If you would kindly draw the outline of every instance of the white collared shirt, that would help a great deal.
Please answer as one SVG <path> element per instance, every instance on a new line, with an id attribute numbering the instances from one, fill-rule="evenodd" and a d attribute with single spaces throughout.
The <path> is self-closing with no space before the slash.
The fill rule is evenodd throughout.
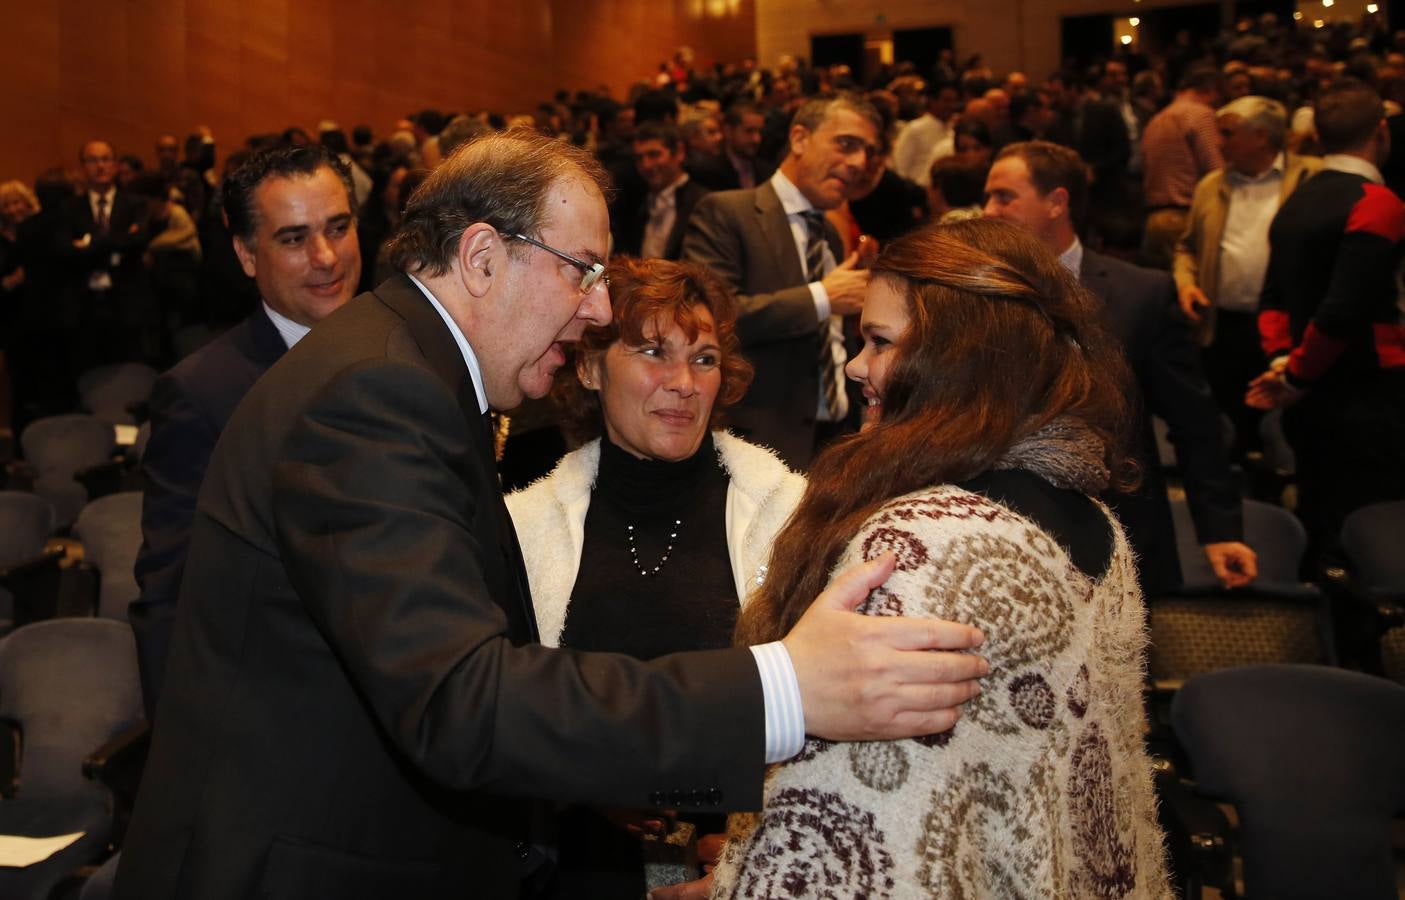
<path id="1" fill-rule="evenodd" d="M 286 347 L 290 349 L 300 341 L 311 330 L 311 326 L 305 325 L 294 321 L 283 315 L 268 304 L 266 300 L 261 302 L 264 310 L 282 339 Z"/>
<path id="2" fill-rule="evenodd" d="M 827 292 L 821 282 L 815 281 L 808 284 L 815 304 L 818 320 L 829 320 L 830 345 L 840 380 L 838 395 L 840 409 L 837 416 L 831 418 L 825 396 L 825 386 L 820 384 L 817 417 L 821 421 L 842 421 L 847 413 L 848 404 L 843 377 L 844 365 L 847 359 L 843 341 L 842 320 L 832 314 Z M 778 169 L 770 180 L 789 222 L 802 272 L 806 270 L 806 254 L 809 238 L 809 228 L 804 214 L 816 209 L 797 187 Z M 838 265 L 826 240 L 822 249 L 823 270 L 826 275 Z"/>
<path id="3" fill-rule="evenodd" d="M 1356 156 L 1345 154 L 1328 154 L 1323 157 L 1323 170 L 1333 170 L 1358 175 L 1376 184 L 1384 184 L 1384 180 L 1378 168 L 1368 161 Z"/>
<path id="4" fill-rule="evenodd" d="M 1081 275 L 1081 268 L 1084 255 L 1084 249 L 1079 238 L 1075 235 L 1072 244 L 1059 254 L 1058 260 L 1077 280 Z"/>
<path id="5" fill-rule="evenodd" d="M 1222 309 L 1239 312 L 1254 312 L 1258 307 L 1269 260 L 1268 230 L 1278 209 L 1286 162 L 1284 154 L 1280 153 L 1268 170 L 1250 178 L 1227 167 L 1224 177 L 1229 193 L 1229 204 L 1219 246 L 1218 283 L 1215 287 L 1215 305 Z"/>
<path id="6" fill-rule="evenodd" d="M 805 741 L 804 713 L 796 673 L 788 652 L 781 641 L 749 647 L 757 666 L 762 688 L 765 714 L 765 760 L 767 764 L 784 761 L 800 751 Z M 460 328 L 440 302 L 426 286 L 414 276 L 407 273 L 407 277 L 418 287 L 444 321 L 460 350 L 472 378 L 481 414 L 488 411 L 488 402 L 482 384 L 481 368 L 473 349 Z"/>
<path id="7" fill-rule="evenodd" d="M 645 227 L 640 254 L 642 258 L 662 258 L 666 254 L 669 235 L 673 229 L 677 219 L 676 194 L 679 188 L 688 183 L 689 177 L 685 172 L 675 181 L 656 194 L 650 194 L 647 199 L 648 209 L 648 217 Z"/>

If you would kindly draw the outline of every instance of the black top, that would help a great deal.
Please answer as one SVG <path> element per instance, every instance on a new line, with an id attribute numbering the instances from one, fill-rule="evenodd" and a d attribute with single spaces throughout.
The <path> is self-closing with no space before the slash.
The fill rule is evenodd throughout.
<path id="1" fill-rule="evenodd" d="M 583 650 L 621 652 L 646 660 L 673 652 L 729 647 L 739 606 L 726 540 L 725 513 L 728 482 L 709 432 L 694 456 L 679 462 L 640 460 L 602 437 L 599 471 L 585 522 L 582 557 L 561 639 L 562 646 Z M 658 575 L 641 575 L 631 555 L 631 525 L 639 565 L 649 572 L 658 565 Z M 659 563 L 671 542 L 667 561 Z"/>
<path id="2" fill-rule="evenodd" d="M 961 488 L 979 493 L 1029 519 L 1049 535 L 1068 553 L 1073 564 L 1090 579 L 1100 580 L 1111 563 L 1114 547 L 1112 526 L 1104 512 L 1087 496 L 1075 490 L 1059 488 L 1027 469 L 991 470 L 961 484 Z"/>

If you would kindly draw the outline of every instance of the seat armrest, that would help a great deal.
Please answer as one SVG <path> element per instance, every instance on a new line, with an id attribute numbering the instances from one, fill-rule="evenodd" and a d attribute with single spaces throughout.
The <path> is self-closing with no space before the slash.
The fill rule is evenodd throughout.
<path id="1" fill-rule="evenodd" d="M 1173 847 L 1173 853 L 1195 871 L 1188 874 L 1200 884 L 1215 887 L 1223 891 L 1233 891 L 1233 854 L 1230 822 L 1215 802 L 1196 793 L 1194 783 L 1183 779 L 1169 760 L 1157 759 L 1152 765 L 1160 802 L 1160 816 Z"/>
<path id="2" fill-rule="evenodd" d="M 54 617 L 58 611 L 58 601 L 63 573 L 61 565 L 66 553 L 61 547 L 45 551 L 37 557 L 0 569 L 0 586 L 9 591 L 13 599 L 13 626 L 17 628 L 30 622 Z"/>
<path id="3" fill-rule="evenodd" d="M 11 460 L 5 463 L 3 488 L 7 490 L 26 491 L 32 491 L 38 473 L 26 462 L 22 460 Z"/>
<path id="4" fill-rule="evenodd" d="M 0 797 L 11 798 L 15 795 L 18 786 L 20 765 L 22 750 L 22 730 L 18 722 L 7 717 L 0 717 Z"/>
<path id="5" fill-rule="evenodd" d="M 150 727 L 148 722 L 141 720 L 120 732 L 105 744 L 91 752 L 85 759 L 82 766 L 83 775 L 91 780 L 97 781 L 116 791 L 130 792 L 134 796 L 150 744 Z"/>

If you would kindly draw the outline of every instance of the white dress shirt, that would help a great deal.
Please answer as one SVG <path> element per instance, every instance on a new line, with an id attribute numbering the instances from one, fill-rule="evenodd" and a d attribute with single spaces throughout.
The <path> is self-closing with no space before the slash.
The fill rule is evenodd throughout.
<path id="1" fill-rule="evenodd" d="M 281 314 L 269 305 L 266 301 L 262 301 L 263 309 L 275 327 L 287 348 L 291 349 L 295 345 L 310 331 L 310 327 L 294 321 Z"/>
<path id="2" fill-rule="evenodd" d="M 1257 310 L 1269 260 L 1268 231 L 1278 208 L 1286 160 L 1281 152 L 1267 170 L 1251 178 L 1226 167 L 1224 176 L 1230 198 L 1219 247 L 1218 284 L 1215 288 L 1215 303 L 1218 308 L 1236 312 L 1253 312 Z"/>
<path id="3" fill-rule="evenodd" d="M 1058 260 L 1077 280 L 1081 275 L 1081 269 L 1084 253 L 1084 249 L 1079 238 L 1075 236 L 1072 243 L 1059 255 Z"/>
<path id="4" fill-rule="evenodd" d="M 640 253 L 642 258 L 661 258 L 665 256 L 669 237 L 677 220 L 676 191 L 689 181 L 689 177 L 685 172 L 677 180 L 656 194 L 651 194 L 647 197 L 648 219 L 646 223 Z"/>
<path id="5" fill-rule="evenodd" d="M 847 414 L 848 400 L 843 381 L 843 371 L 847 356 L 843 342 L 842 319 L 831 314 L 830 302 L 826 290 L 821 282 L 815 281 L 808 285 L 814 300 L 818 321 L 828 320 L 829 328 L 830 351 L 836 362 L 836 368 L 840 378 L 837 415 L 831 417 L 825 397 L 825 386 L 820 384 L 817 404 L 817 420 L 822 421 L 842 421 Z M 770 181 L 787 216 L 802 270 L 805 272 L 809 230 L 804 214 L 815 209 L 799 189 L 778 169 Z M 838 265 L 826 239 L 822 248 L 823 270 L 826 275 Z"/>
<path id="6" fill-rule="evenodd" d="M 805 738 L 804 716 L 798 682 L 791 659 L 783 644 L 778 641 L 749 648 L 756 662 L 762 686 L 765 715 L 765 760 L 767 764 L 784 761 L 802 750 Z M 488 402 L 482 384 L 481 368 L 474 351 L 456 322 L 428 288 L 413 275 L 408 275 L 444 321 L 460 350 L 472 378 L 481 414 L 489 411 Z"/>

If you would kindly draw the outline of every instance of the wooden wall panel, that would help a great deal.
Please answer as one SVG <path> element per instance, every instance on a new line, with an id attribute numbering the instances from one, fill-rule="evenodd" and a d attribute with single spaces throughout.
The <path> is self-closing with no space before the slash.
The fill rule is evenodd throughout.
<path id="1" fill-rule="evenodd" d="M 0 59 L 0 121 L 0 178 L 32 178 L 52 165 L 76 166 L 79 144 L 93 137 L 109 138 L 119 153 L 135 153 L 151 161 L 155 138 L 166 132 L 184 136 L 200 124 L 212 128 L 223 154 L 237 147 L 245 136 L 298 125 L 311 130 L 320 119 L 331 118 L 346 128 L 365 122 L 383 134 L 395 120 L 417 109 L 528 111 L 558 90 L 607 85 L 621 97 L 634 81 L 651 76 L 679 43 L 693 46 L 701 64 L 755 54 L 755 0 L 421 0 L 397 6 L 378 0 L 0 0 L 0 19 L 13 40 Z"/>

